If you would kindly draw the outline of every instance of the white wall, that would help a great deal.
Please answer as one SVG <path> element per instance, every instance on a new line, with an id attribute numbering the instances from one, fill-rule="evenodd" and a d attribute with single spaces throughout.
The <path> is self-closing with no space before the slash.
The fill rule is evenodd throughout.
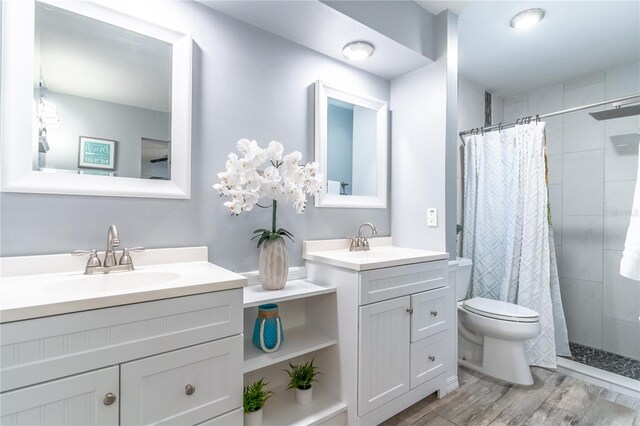
<path id="1" fill-rule="evenodd" d="M 619 263 L 630 216 L 638 161 L 638 147 L 640 120 L 638 116 L 598 122 L 583 111 L 547 119 L 547 133 L 550 193 L 553 226 L 561 280 L 561 288 L 570 341 L 635 358 L 640 360 L 640 283 L 619 276 Z M 545 113 L 634 94 L 640 93 L 640 64 L 634 64 L 511 97 L 504 100 L 504 120 L 508 121 L 525 116 Z"/>
<path id="2" fill-rule="evenodd" d="M 55 104 L 60 121 L 57 127 L 49 128 L 47 138 L 50 148 L 46 155 L 46 168 L 78 170 L 79 136 L 85 136 L 116 141 L 116 175 L 123 177 L 141 177 L 141 138 L 169 140 L 171 115 L 167 113 L 58 93 L 49 92 L 47 99 Z"/>
<path id="3" fill-rule="evenodd" d="M 449 31 L 455 32 L 457 17 L 445 11 L 436 17 L 438 23 L 439 55 L 434 63 L 391 81 L 391 98 L 390 105 L 393 112 L 392 141 L 392 173 L 391 186 L 392 230 L 395 245 L 442 251 L 447 251 L 447 225 L 454 225 L 446 223 L 449 212 L 455 217 L 455 202 L 450 212 L 446 209 L 447 155 L 447 144 L 452 141 L 454 155 L 456 134 L 448 129 L 448 120 L 456 118 L 450 107 L 456 108 L 458 96 L 451 98 L 451 85 L 457 88 L 457 36 Z M 427 208 L 438 208 L 438 228 L 427 227 Z M 455 183 L 455 154 L 449 165 Z"/>

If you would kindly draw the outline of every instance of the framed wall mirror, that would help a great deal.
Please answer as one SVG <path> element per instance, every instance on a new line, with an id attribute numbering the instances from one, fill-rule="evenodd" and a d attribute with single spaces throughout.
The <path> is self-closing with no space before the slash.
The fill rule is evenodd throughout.
<path id="1" fill-rule="evenodd" d="M 17 192 L 167 198 L 190 198 L 192 55 L 192 40 L 190 35 L 149 22 L 96 2 L 72 2 L 57 0 L 22 0 L 2 3 L 3 46 L 2 81 L 2 191 Z"/>
<path id="2" fill-rule="evenodd" d="M 387 208 L 388 107 L 386 102 L 350 93 L 331 86 L 324 82 L 318 81 L 315 88 L 315 158 L 320 164 L 321 172 L 326 179 L 324 187 L 315 199 L 317 207 L 376 208 Z"/>

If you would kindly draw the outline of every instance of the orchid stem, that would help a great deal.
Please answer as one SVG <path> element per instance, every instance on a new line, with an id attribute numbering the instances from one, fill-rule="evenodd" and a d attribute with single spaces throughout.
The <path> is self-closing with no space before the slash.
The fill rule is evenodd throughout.
<path id="1" fill-rule="evenodd" d="M 272 207 L 272 233 L 276 234 L 276 229 L 277 201 L 275 200 L 273 200 Z"/>

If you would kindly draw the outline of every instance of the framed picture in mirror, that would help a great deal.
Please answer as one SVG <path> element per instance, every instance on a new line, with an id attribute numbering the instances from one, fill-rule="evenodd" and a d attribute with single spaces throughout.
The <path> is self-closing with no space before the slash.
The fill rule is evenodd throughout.
<path id="1" fill-rule="evenodd" d="M 79 147 L 78 168 L 85 168 L 111 170 L 115 170 L 115 165 L 116 141 L 104 139 L 81 136 L 79 139 Z"/>

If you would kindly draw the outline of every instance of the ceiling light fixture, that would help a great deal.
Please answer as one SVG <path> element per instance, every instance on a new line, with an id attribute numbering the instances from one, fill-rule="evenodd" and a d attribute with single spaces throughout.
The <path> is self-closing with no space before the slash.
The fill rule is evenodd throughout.
<path id="1" fill-rule="evenodd" d="M 354 41 L 344 46 L 343 51 L 343 56 L 348 59 L 354 61 L 360 61 L 366 59 L 372 55 L 375 50 L 374 46 L 370 43 L 366 41 Z"/>
<path id="2" fill-rule="evenodd" d="M 524 29 L 529 28 L 535 25 L 539 22 L 545 17 L 545 13 L 543 9 L 537 8 L 533 8 L 531 9 L 525 10 L 517 14 L 511 19 L 510 24 L 511 27 L 517 29 Z"/>

